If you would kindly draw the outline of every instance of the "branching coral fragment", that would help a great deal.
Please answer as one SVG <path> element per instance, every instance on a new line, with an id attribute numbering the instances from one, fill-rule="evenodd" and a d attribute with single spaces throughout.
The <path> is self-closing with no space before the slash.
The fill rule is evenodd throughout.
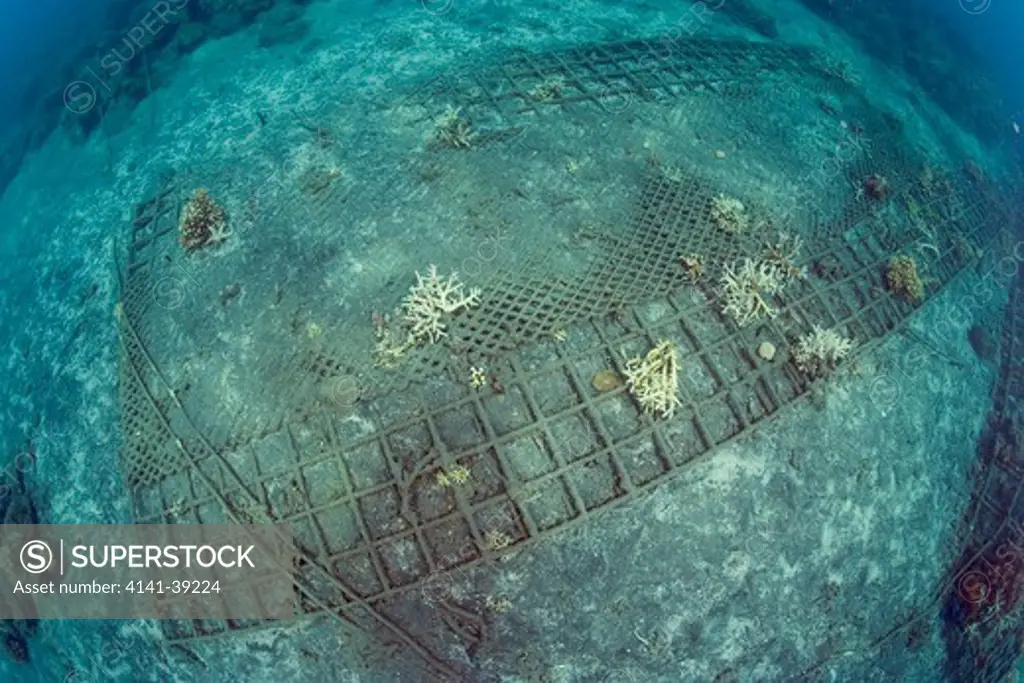
<path id="1" fill-rule="evenodd" d="M 746 259 L 738 266 L 726 265 L 720 283 L 723 301 L 722 311 L 733 318 L 738 325 L 742 327 L 762 317 L 773 317 L 778 313 L 765 298 L 781 291 L 783 285 L 779 269 L 766 261 L 755 261 L 751 259 Z"/>
<path id="2" fill-rule="evenodd" d="M 385 328 L 374 347 L 375 363 L 377 367 L 391 368 L 398 364 L 407 351 L 416 346 L 416 340 L 410 335 L 401 341 L 396 341 L 389 328 Z"/>
<path id="3" fill-rule="evenodd" d="M 814 325 L 811 332 L 800 338 L 794 348 L 794 359 L 799 370 L 811 377 L 822 377 L 834 370 L 839 361 L 849 354 L 853 347 L 853 341 L 844 337 L 831 329 L 827 329 Z"/>
<path id="4" fill-rule="evenodd" d="M 416 272 L 417 284 L 412 287 L 402 303 L 403 320 L 409 328 L 410 338 L 417 343 L 428 341 L 433 344 L 443 337 L 447 336 L 445 318 L 467 308 L 478 306 L 480 299 L 480 291 L 472 288 L 467 295 L 463 293 L 463 285 L 455 272 L 443 279 L 438 276 L 436 266 L 430 265 L 426 279 Z"/>
<path id="5" fill-rule="evenodd" d="M 475 389 L 482 388 L 488 384 L 488 377 L 486 372 L 483 368 L 475 367 L 476 366 L 470 368 L 470 378 L 469 382 L 471 387 Z"/>
<path id="6" fill-rule="evenodd" d="M 461 110 L 449 105 L 444 113 L 436 120 L 435 136 L 439 141 L 451 147 L 461 149 L 471 148 L 473 137 L 470 120 L 462 116 Z"/>
<path id="7" fill-rule="evenodd" d="M 210 232 L 205 244 L 208 245 L 214 245 L 222 242 L 232 235 L 232 233 L 223 222 L 222 222 L 211 227 Z"/>
<path id="8" fill-rule="evenodd" d="M 803 241 L 800 236 L 787 233 L 780 231 L 778 240 L 773 244 L 767 245 L 764 252 L 764 260 L 776 269 L 784 277 L 790 279 L 806 279 L 807 275 L 806 267 L 799 267 L 795 265 L 796 261 L 803 246 Z"/>
<path id="9" fill-rule="evenodd" d="M 670 341 L 663 340 L 643 357 L 632 358 L 626 361 L 624 371 L 628 388 L 646 412 L 659 414 L 666 418 L 671 417 L 675 410 L 681 403 L 677 396 L 678 388 L 678 370 L 679 364 L 677 350 Z"/>

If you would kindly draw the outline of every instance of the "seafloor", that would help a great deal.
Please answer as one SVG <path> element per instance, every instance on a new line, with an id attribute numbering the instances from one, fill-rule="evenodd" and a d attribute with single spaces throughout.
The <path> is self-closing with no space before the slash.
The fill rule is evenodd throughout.
<path id="1" fill-rule="evenodd" d="M 118 383 L 118 282 L 136 205 L 165 187 L 210 187 L 232 218 L 232 234 L 223 245 L 191 255 L 147 324 L 161 331 L 158 350 L 170 385 L 191 387 L 193 405 L 255 425 L 281 395 L 266 386 L 266 354 L 293 347 L 361 353 L 374 345 L 371 312 L 393 310 L 427 264 L 460 272 L 467 286 L 483 286 L 495 271 L 515 272 L 540 259 L 569 280 L 587 268 L 587 228 L 611 230 L 628 219 L 649 166 L 677 167 L 770 213 L 814 180 L 816 197 L 854 193 L 845 175 L 814 175 L 824 158 L 846 145 L 884 155 L 890 135 L 843 113 L 877 111 L 899 120 L 900 140 L 937 168 L 960 169 L 966 158 L 996 178 L 1006 170 L 1005 148 L 982 145 L 901 72 L 866 57 L 853 40 L 795 2 L 747 2 L 761 22 L 710 12 L 688 40 L 808 45 L 827 55 L 841 88 L 786 73 L 757 73 L 734 100 L 721 95 L 735 83 L 713 81 L 670 102 L 621 97 L 609 106 L 555 111 L 515 129 L 516 140 L 462 150 L 439 147 L 432 138 L 444 98 L 417 86 L 440 74 L 485 71 L 513 52 L 677 34 L 690 9 L 673 3 L 513 2 L 313 3 L 304 9 L 308 30 L 301 42 L 259 47 L 260 25 L 202 45 L 110 135 L 102 128 L 81 144 L 61 127 L 26 161 L 0 200 L 8 265 L 0 301 L 7 348 L 1 452 L 34 454 L 26 479 L 41 519 L 55 523 L 128 523 L 133 515 L 118 452 L 122 445 Z M 944 654 L 936 612 L 911 648 L 878 648 L 876 640 L 927 602 L 959 551 L 951 543 L 971 492 L 970 470 L 988 410 L 994 369 L 968 342 L 969 327 L 998 324 L 1008 293 L 999 289 L 967 319 L 950 313 L 983 279 L 985 265 L 967 271 L 926 303 L 914 320 L 749 439 L 736 440 L 636 500 L 461 578 L 459 589 L 492 599 L 487 634 L 468 667 L 479 681 L 628 681 L 939 680 Z M 193 645 L 168 647 L 154 623 L 40 622 L 29 640 L 29 662 L 0 662 L 5 680 L 424 680 L 422 662 L 321 619 Z M 817 207 L 803 202 L 785 214 L 796 226 L 810 222 Z"/>

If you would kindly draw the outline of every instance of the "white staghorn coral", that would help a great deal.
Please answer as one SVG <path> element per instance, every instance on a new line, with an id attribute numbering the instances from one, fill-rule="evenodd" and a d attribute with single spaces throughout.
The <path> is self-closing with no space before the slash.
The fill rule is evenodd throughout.
<path id="1" fill-rule="evenodd" d="M 828 374 L 853 348 L 853 342 L 831 329 L 827 329 L 814 325 L 811 332 L 800 338 L 795 346 L 793 356 L 799 370 L 811 377 L 822 377 Z"/>
<path id="2" fill-rule="evenodd" d="M 410 328 L 409 337 L 417 343 L 427 341 L 434 343 L 446 335 L 444 317 L 479 304 L 480 291 L 472 288 L 467 295 L 463 293 L 463 285 L 455 272 L 443 279 L 438 276 L 436 266 L 430 265 L 426 279 L 416 272 L 417 284 L 412 287 L 402 303 L 403 321 Z"/>
<path id="3" fill-rule="evenodd" d="M 765 297 L 775 294 L 783 288 L 783 282 L 778 268 L 766 261 L 757 262 L 746 258 L 738 267 L 730 265 L 725 266 L 720 282 L 722 297 L 722 311 L 733 318 L 740 327 L 744 326 L 762 317 L 774 317 L 777 312 L 767 301 Z"/>
<path id="4" fill-rule="evenodd" d="M 624 371 L 629 389 L 647 413 L 657 413 L 666 418 L 671 417 L 675 410 L 681 403 L 677 396 L 678 388 L 678 356 L 675 346 L 669 341 L 663 340 L 643 357 L 632 358 L 626 361 Z"/>

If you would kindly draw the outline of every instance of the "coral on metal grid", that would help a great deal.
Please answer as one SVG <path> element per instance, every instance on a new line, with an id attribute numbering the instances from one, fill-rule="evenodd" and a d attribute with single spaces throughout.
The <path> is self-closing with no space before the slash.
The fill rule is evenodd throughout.
<path id="1" fill-rule="evenodd" d="M 463 292 L 463 285 L 455 272 L 444 278 L 439 277 L 436 266 L 430 265 L 426 278 L 416 272 L 417 284 L 412 287 L 402 303 L 403 319 L 410 329 L 410 335 L 418 343 L 423 341 L 436 342 L 441 338 L 447 336 L 445 318 L 464 309 L 476 306 L 480 303 L 480 290 L 470 289 L 468 295 Z"/>
<path id="2" fill-rule="evenodd" d="M 411 348 L 423 343 L 435 343 L 447 336 L 447 318 L 465 309 L 480 305 L 480 290 L 473 288 L 466 294 L 463 290 L 464 286 L 455 271 L 445 278 L 438 276 L 436 266 L 430 265 L 426 278 L 416 271 L 417 283 L 411 287 L 401 306 L 402 314 L 394 330 L 390 324 L 390 317 L 375 311 L 371 318 L 377 342 L 375 346 L 375 364 L 379 367 L 394 367 Z"/>
<path id="3" fill-rule="evenodd" d="M 179 223 L 179 229 L 180 241 L 185 250 L 190 251 L 206 246 L 218 244 L 226 240 L 231 234 L 227 227 L 225 214 L 223 210 L 209 195 L 208 191 L 203 188 L 196 189 L 183 208 Z"/>
<path id="4" fill-rule="evenodd" d="M 749 219 L 744 204 L 735 198 L 723 195 L 719 195 L 711 199 L 711 218 L 718 229 L 728 235 L 736 235 L 745 231 L 749 223 Z"/>
<path id="5" fill-rule="evenodd" d="M 827 329 L 814 325 L 811 332 L 800 338 L 795 346 L 793 356 L 798 369 L 810 377 L 823 377 L 836 368 L 839 361 L 846 357 L 853 348 L 853 341 L 831 329 Z"/>
<path id="6" fill-rule="evenodd" d="M 460 109 L 449 105 L 441 116 L 435 122 L 434 137 L 443 144 L 458 149 L 467 149 L 471 147 L 473 140 L 472 123 L 468 118 L 464 117 Z"/>
<path id="7" fill-rule="evenodd" d="M 887 265 L 885 276 L 888 290 L 912 303 L 916 302 L 922 299 L 924 295 L 924 284 L 918 272 L 916 261 L 911 257 L 904 255 L 898 255 L 891 258 Z"/>
<path id="8" fill-rule="evenodd" d="M 726 265 L 719 283 L 722 296 L 722 311 L 734 319 L 737 324 L 742 327 L 762 317 L 775 317 L 777 310 L 765 298 L 781 291 L 784 285 L 783 278 L 779 268 L 766 261 L 755 261 L 748 258 L 738 265 Z"/>
<path id="9" fill-rule="evenodd" d="M 681 403 L 678 397 L 678 374 L 679 364 L 677 349 L 670 341 L 662 340 L 642 358 L 638 357 L 627 360 L 624 369 L 627 386 L 647 413 L 657 413 L 666 418 L 671 417 L 675 410 Z"/>
<path id="10" fill-rule="evenodd" d="M 806 279 L 807 275 L 806 267 L 796 265 L 796 261 L 803 246 L 803 239 L 798 235 L 780 232 L 778 239 L 775 243 L 766 246 L 764 252 L 764 260 L 779 271 L 785 278 L 794 279 Z"/>

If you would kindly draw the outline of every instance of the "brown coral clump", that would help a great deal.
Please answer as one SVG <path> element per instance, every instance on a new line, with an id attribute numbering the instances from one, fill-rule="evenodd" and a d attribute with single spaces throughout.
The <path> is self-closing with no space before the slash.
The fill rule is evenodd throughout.
<path id="1" fill-rule="evenodd" d="M 862 188 L 864 193 L 870 199 L 874 201 L 883 201 L 889 198 L 891 188 L 887 179 L 883 176 L 876 174 L 872 174 L 864 178 Z"/>
<path id="2" fill-rule="evenodd" d="M 550 101 L 560 97 L 565 87 L 564 79 L 557 76 L 547 78 L 542 82 L 533 87 L 527 94 L 533 101 Z"/>
<path id="3" fill-rule="evenodd" d="M 188 252 L 205 246 L 219 243 L 225 240 L 231 233 L 227 230 L 224 210 L 209 196 L 207 189 L 199 188 L 193 194 L 184 207 L 179 222 L 179 231 L 181 244 Z"/>
<path id="4" fill-rule="evenodd" d="M 886 269 L 886 283 L 888 290 L 910 302 L 916 302 L 922 299 L 924 295 L 924 285 L 918 273 L 916 263 L 913 258 L 903 255 L 898 255 L 891 258 Z"/>
<path id="5" fill-rule="evenodd" d="M 681 258 L 679 262 L 682 266 L 686 273 L 686 278 L 689 282 L 694 283 L 700 279 L 704 272 L 704 258 L 698 254 L 692 253 Z"/>

